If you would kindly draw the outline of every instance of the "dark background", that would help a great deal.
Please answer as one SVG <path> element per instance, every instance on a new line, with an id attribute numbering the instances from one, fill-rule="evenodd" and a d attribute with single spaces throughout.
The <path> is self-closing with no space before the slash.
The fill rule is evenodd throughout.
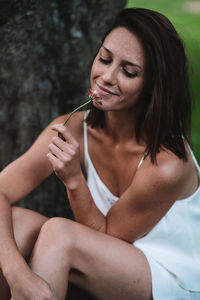
<path id="1" fill-rule="evenodd" d="M 110 26 L 116 13 L 125 6 L 126 0 L 47 0 L 19 0 L 0 0 L 0 170 L 27 150 L 43 129 L 57 116 L 69 112 L 85 100 L 85 93 L 89 86 L 89 76 L 91 63 L 97 51 L 106 28 Z M 20 201 L 19 205 L 38 211 L 49 217 L 56 216 L 62 216 L 73 218 L 71 210 L 68 204 L 64 186 L 53 174 L 26 198 Z"/>

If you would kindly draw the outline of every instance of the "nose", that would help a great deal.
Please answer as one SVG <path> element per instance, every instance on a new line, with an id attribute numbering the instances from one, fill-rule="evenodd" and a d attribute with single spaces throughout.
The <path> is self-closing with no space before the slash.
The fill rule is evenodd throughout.
<path id="1" fill-rule="evenodd" d="M 102 80 L 103 80 L 105 84 L 111 85 L 115 85 L 117 81 L 117 68 L 114 66 L 108 66 L 104 71 L 103 75 L 102 76 Z"/>

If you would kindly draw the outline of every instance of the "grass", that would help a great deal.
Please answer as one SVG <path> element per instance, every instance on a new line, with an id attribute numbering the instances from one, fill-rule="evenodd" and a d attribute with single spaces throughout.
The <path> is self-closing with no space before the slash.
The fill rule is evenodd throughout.
<path id="1" fill-rule="evenodd" d="M 194 148 L 194 152 L 197 159 L 200 163 L 200 136 L 199 132 L 200 128 L 200 36 L 199 32 L 200 24 L 200 13 L 193 13 L 188 10 L 185 4 L 192 1 L 180 0 L 128 0 L 126 7 L 141 7 L 150 9 L 158 11 L 162 13 L 168 17 L 175 27 L 184 41 L 186 49 L 190 64 L 190 69 L 191 87 L 193 103 L 192 118 L 192 139 Z"/>

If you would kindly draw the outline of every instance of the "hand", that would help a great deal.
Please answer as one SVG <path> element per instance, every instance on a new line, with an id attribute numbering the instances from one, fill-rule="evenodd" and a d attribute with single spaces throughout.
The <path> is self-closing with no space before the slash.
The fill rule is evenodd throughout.
<path id="1" fill-rule="evenodd" d="M 11 294 L 12 295 L 11 300 L 58 300 L 54 292 L 47 282 L 46 282 L 41 278 L 30 270 L 30 271 L 26 272 L 26 274 L 18 274 L 18 279 L 17 277 L 13 284 L 10 284 Z"/>
<path id="2" fill-rule="evenodd" d="M 73 188 L 79 181 L 80 177 L 82 173 L 80 165 L 80 153 L 79 144 L 71 134 L 68 128 L 67 128 L 62 124 L 57 124 L 50 127 L 54 130 L 58 132 L 58 135 L 54 137 L 49 145 L 49 152 L 47 156 L 52 165 L 53 169 L 56 174 L 65 185 L 68 188 Z"/>

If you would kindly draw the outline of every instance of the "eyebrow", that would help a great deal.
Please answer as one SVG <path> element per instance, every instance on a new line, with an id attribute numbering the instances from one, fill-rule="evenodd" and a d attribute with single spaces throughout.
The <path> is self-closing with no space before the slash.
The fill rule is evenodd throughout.
<path id="1" fill-rule="evenodd" d="M 142 70 L 142 67 L 139 65 L 135 63 L 125 60 L 123 60 L 123 63 L 127 65 L 131 65 L 132 66 L 137 67 Z M 102 48 L 107 52 L 112 55 L 112 52 L 107 48 L 103 45 L 102 44 Z"/>

